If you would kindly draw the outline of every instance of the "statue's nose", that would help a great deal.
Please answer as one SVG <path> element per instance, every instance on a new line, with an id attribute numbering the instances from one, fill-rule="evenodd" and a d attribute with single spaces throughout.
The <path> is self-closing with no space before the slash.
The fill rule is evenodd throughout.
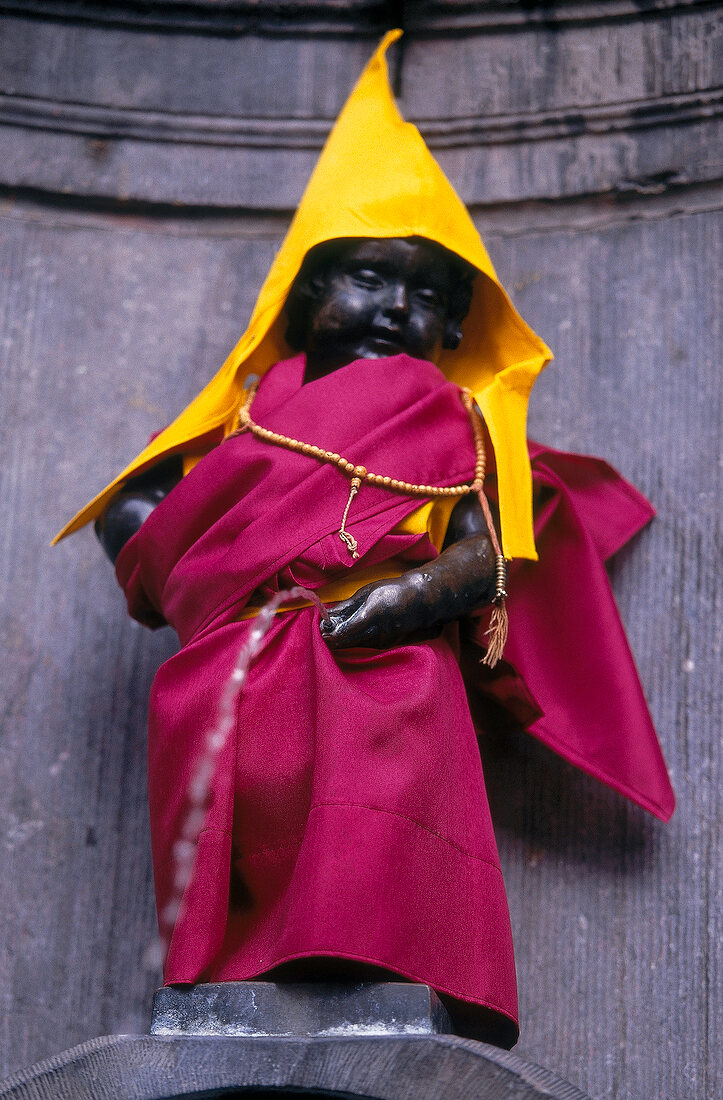
<path id="1" fill-rule="evenodd" d="M 384 305 L 385 311 L 390 317 L 394 317 L 401 318 L 406 316 L 408 312 L 408 299 L 406 286 L 402 283 L 390 283 L 387 289 Z"/>

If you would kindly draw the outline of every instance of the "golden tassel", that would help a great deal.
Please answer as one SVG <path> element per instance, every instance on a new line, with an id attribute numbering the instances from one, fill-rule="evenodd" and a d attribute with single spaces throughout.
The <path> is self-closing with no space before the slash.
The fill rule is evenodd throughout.
<path id="1" fill-rule="evenodd" d="M 487 651 L 482 661 L 483 664 L 490 668 L 494 668 L 501 657 L 508 637 L 508 614 L 504 602 L 493 608 L 489 627 L 485 634 L 489 639 Z"/>
<path id="2" fill-rule="evenodd" d="M 507 594 L 506 590 L 507 570 L 507 564 L 503 554 L 497 553 L 495 562 L 496 584 L 495 595 L 493 599 L 494 605 L 489 626 L 484 636 L 489 638 L 488 649 L 481 663 L 493 669 L 501 658 L 508 635 L 508 615 L 506 605 Z"/>

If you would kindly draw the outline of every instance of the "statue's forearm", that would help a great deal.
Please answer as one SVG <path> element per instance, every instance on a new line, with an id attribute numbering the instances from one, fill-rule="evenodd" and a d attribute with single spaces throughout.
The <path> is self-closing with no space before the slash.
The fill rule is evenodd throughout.
<path id="1" fill-rule="evenodd" d="M 411 570 L 405 577 L 420 576 L 424 603 L 435 618 L 434 625 L 440 625 L 466 614 L 493 600 L 495 592 L 495 555 L 480 504 L 474 495 L 461 498 L 452 511 L 443 550 L 439 556 L 425 565 Z"/>
<path id="2" fill-rule="evenodd" d="M 420 618 L 426 620 L 419 626 L 430 627 L 444 624 L 471 612 L 492 600 L 495 588 L 495 560 L 490 538 L 485 534 L 477 533 L 468 536 L 447 547 L 437 558 L 402 575 L 398 583 L 415 589 L 418 595 L 415 602 Z"/>

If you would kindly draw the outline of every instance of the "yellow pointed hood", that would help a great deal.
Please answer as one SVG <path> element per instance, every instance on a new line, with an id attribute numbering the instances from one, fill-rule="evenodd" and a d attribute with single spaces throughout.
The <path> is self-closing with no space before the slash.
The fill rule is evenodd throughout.
<path id="1" fill-rule="evenodd" d="M 536 558 L 532 526 L 532 487 L 526 444 L 527 401 L 536 376 L 552 356 L 546 345 L 522 320 L 499 283 L 493 267 L 470 216 L 426 146 L 416 127 L 402 120 L 389 85 L 385 52 L 402 32 L 397 30 L 387 33 L 364 70 L 330 134 L 288 232 L 262 288 L 247 329 L 215 377 L 187 407 L 133 462 L 59 532 L 55 543 L 98 516 L 125 480 L 170 454 L 194 450 L 194 443 L 221 425 L 232 431 L 243 396 L 243 381 L 250 372 L 261 376 L 274 362 L 291 354 L 283 336 L 286 324 L 281 314 L 289 291 L 307 252 L 321 242 L 335 238 L 419 236 L 439 243 L 479 270 L 484 276 L 476 279 L 470 312 L 463 325 L 464 337 L 459 350 L 443 352 L 438 366 L 450 380 L 473 391 L 485 419 L 496 455 L 502 544 L 506 557 Z"/>

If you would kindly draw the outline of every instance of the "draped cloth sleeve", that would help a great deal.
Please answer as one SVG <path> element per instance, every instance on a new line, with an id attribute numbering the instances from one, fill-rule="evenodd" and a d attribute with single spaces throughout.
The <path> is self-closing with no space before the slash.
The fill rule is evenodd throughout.
<path id="1" fill-rule="evenodd" d="M 649 502 L 608 464 L 597 458 L 559 452 L 532 443 L 530 447 L 535 491 L 535 532 L 540 561 L 515 563 L 511 568 L 509 607 L 511 628 L 503 665 L 494 673 L 474 677 L 479 691 L 555 752 L 665 821 L 673 814 L 675 799 L 645 697 L 605 569 L 605 562 L 651 520 L 655 513 Z M 477 641 L 484 645 L 484 618 L 477 629 Z"/>

